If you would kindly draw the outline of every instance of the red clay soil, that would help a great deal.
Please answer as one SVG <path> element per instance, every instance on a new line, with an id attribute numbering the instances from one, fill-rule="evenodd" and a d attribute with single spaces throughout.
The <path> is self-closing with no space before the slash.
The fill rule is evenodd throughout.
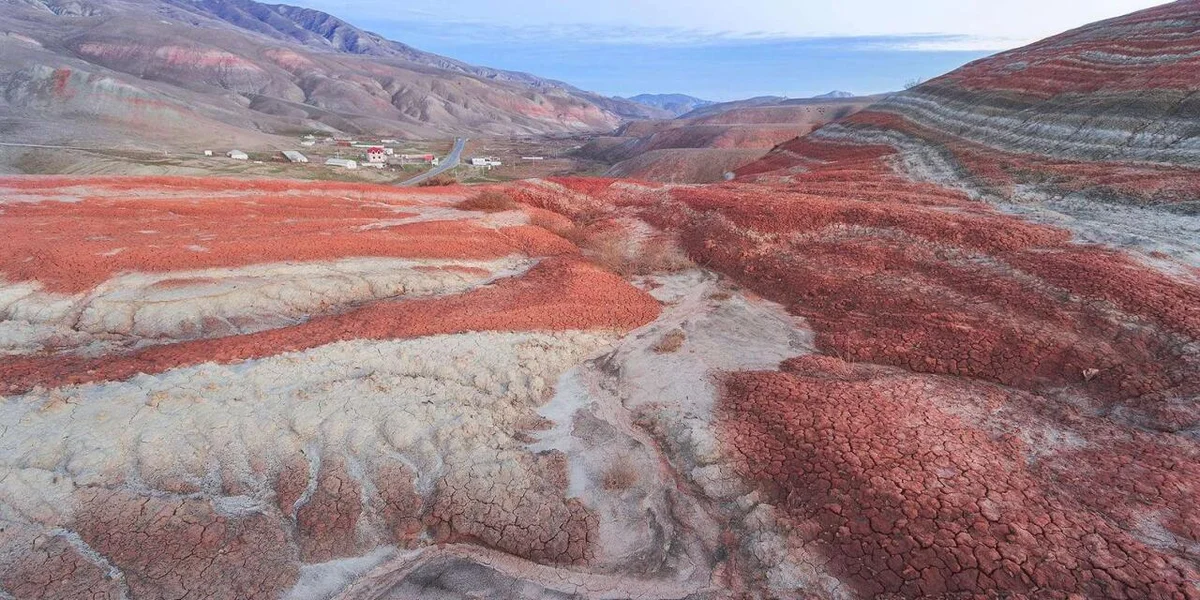
<path id="1" fill-rule="evenodd" d="M 219 514 L 208 499 L 171 496 L 155 497 L 127 491 L 88 487 L 75 493 L 81 509 L 75 529 L 83 540 L 123 573 L 133 598 L 189 598 L 193 597 L 234 598 L 274 597 L 296 579 L 299 563 L 288 549 L 287 534 L 280 520 L 260 511 L 237 517 Z"/>
<path id="2" fill-rule="evenodd" d="M 973 390 L 969 380 L 934 379 L 882 368 L 852 367 L 827 359 L 791 361 L 786 372 L 739 373 L 729 376 L 725 398 L 719 409 L 725 445 L 739 457 L 738 465 L 789 514 L 802 541 L 828 558 L 827 568 L 865 597 L 888 593 L 911 597 L 951 593 L 1026 594 L 1048 598 L 1066 598 L 1073 594 L 1109 598 L 1198 598 L 1197 572 L 1182 559 L 1143 543 L 1109 523 L 1104 512 L 1093 510 L 1050 478 L 1043 478 L 1020 457 L 1028 451 L 1015 436 L 997 437 L 965 421 L 929 398 L 1003 392 Z"/>
<path id="3" fill-rule="evenodd" d="M 121 585 L 106 570 L 81 553 L 66 536 L 50 533 L 32 533 L 30 529 L 9 521 L 0 533 L 0 550 L 4 556 L 0 560 L 0 587 L 16 598 L 31 600 L 77 598 L 116 599 L 122 597 Z"/>
<path id="4" fill-rule="evenodd" d="M 793 145 L 803 163 L 786 185 L 739 184 L 678 188 L 652 194 L 614 185 L 595 197 L 563 199 L 528 195 L 526 200 L 576 218 L 596 214 L 598 201 L 613 211 L 630 210 L 679 238 L 693 262 L 716 269 L 807 320 L 825 357 L 792 361 L 783 372 L 730 373 L 719 415 L 723 447 L 737 456 L 742 470 L 793 522 L 795 536 L 829 561 L 828 568 L 865 596 L 886 593 L 907 597 L 944 593 L 1025 594 L 1032 597 L 1198 598 L 1195 548 L 1200 542 L 1200 520 L 1194 499 L 1200 493 L 1199 450 L 1187 434 L 1200 424 L 1200 363 L 1195 352 L 1200 287 L 1192 280 L 1170 276 L 1120 252 L 1072 242 L 1068 232 L 1003 215 L 957 191 L 898 177 L 888 162 L 890 149 L 804 141 Z M 1055 444 L 1020 441 L 1037 425 L 1064 438 Z M 972 398 L 986 418 L 968 419 L 963 412 Z"/>
<path id="5" fill-rule="evenodd" d="M 1192 307 L 1200 306 L 1200 286 L 1157 272 L 1116 251 L 1070 243 L 1068 232 L 1001 215 L 957 193 L 878 174 L 883 160 L 863 161 L 851 150 L 849 162 L 817 163 L 786 189 L 740 185 L 675 190 L 672 195 L 682 207 L 644 211 L 647 219 L 679 232 L 693 260 L 729 273 L 810 320 L 822 350 L 845 359 L 895 365 L 915 371 L 978 378 L 1035 391 L 1062 386 L 1081 387 L 1102 405 L 1132 407 L 1145 425 L 1170 430 L 1188 429 L 1200 422 L 1200 410 L 1192 403 L 1179 401 L 1200 391 L 1200 372 L 1181 344 L 1200 335 L 1200 321 Z"/>
<path id="6" fill-rule="evenodd" d="M 430 221 L 367 229 L 372 224 L 414 216 L 386 204 L 336 197 L 281 194 L 253 194 L 242 197 L 154 199 L 140 196 L 156 189 L 148 189 L 111 198 L 94 197 L 75 203 L 54 202 L 18 203 L 6 206 L 0 229 L 7 250 L 0 257 L 0 275 L 11 281 L 37 280 L 54 292 L 76 293 L 86 291 L 116 274 L 128 271 L 154 272 L 287 261 L 314 261 L 350 257 L 495 258 L 516 253 L 538 256 L 574 253 L 574 247 L 540 228 L 523 226 L 493 229 L 467 221 Z"/>
<path id="7" fill-rule="evenodd" d="M 559 185 L 560 185 L 572 191 L 589 195 L 594 196 L 598 195 L 607 190 L 619 180 L 606 178 L 584 177 L 551 177 L 546 180 Z"/>
<path id="8" fill-rule="evenodd" d="M 362 509 L 362 483 L 353 478 L 346 470 L 345 460 L 338 455 L 323 457 L 316 479 L 316 486 L 309 500 L 296 512 L 297 535 L 301 561 L 305 563 L 317 563 L 362 554 L 367 549 L 360 549 L 356 542 L 356 528 Z"/>
<path id="9" fill-rule="evenodd" d="M 364 339 L 381 340 L 473 331 L 552 331 L 600 328 L 627 331 L 655 319 L 660 309 L 657 301 L 619 277 L 587 263 L 569 258 L 548 258 L 522 276 L 459 295 L 420 300 L 377 303 L 342 314 L 315 318 L 299 325 L 245 335 L 158 346 L 130 354 L 97 358 L 51 355 L 0 359 L 0 381 L 4 381 L 6 394 L 26 391 L 37 385 L 52 386 L 99 381 L 123 380 L 140 373 L 159 373 L 172 368 L 206 362 L 226 363 L 302 350 L 342 340 Z"/>
<path id="10" fill-rule="evenodd" d="M 464 487 L 461 482 L 452 482 L 445 478 L 439 481 L 435 499 L 425 520 L 437 543 L 471 543 L 493 548 L 543 564 L 567 564 L 584 565 L 594 558 L 599 526 L 599 517 L 585 506 L 580 498 L 566 496 L 568 467 L 566 454 L 546 453 L 524 459 L 532 464 L 527 471 L 535 475 L 525 482 L 522 496 L 501 503 L 489 488 L 487 494 L 478 494 L 479 488 Z"/>

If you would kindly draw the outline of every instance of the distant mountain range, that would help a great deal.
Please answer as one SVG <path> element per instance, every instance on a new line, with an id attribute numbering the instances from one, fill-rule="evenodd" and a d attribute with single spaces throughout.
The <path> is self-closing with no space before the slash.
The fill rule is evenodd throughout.
<path id="1" fill-rule="evenodd" d="M 661 109 L 681 118 L 696 118 L 708 116 L 734 109 L 795 103 L 802 104 L 809 100 L 835 100 L 860 98 L 853 93 L 837 90 L 808 98 L 792 99 L 782 96 L 760 96 L 725 102 L 715 102 L 684 94 L 641 94 L 626 99 L 646 106 Z"/>
<path id="2" fill-rule="evenodd" d="M 607 97 L 529 74 L 477 66 L 423 51 L 361 29 L 322 11 L 241 0 L 3 0 L 0 4 L 0 130 L 16 141 L 163 144 L 177 140 L 227 140 L 250 144 L 270 136 L 315 130 L 412 138 L 445 137 L 458 134 L 509 135 L 607 131 L 630 119 L 672 117 L 670 112 L 628 100 Z"/>
<path id="3" fill-rule="evenodd" d="M 716 103 L 700 107 L 678 117 L 684 119 L 693 119 L 710 117 L 733 110 L 742 109 L 814 105 L 829 106 L 835 106 L 841 103 L 848 105 L 858 105 L 864 101 L 871 102 L 885 97 L 885 95 L 865 96 L 857 96 L 837 91 L 810 98 L 788 98 L 780 96 L 761 96 L 740 100 Z M 831 120 L 835 120 L 848 114 L 835 114 Z"/>
<path id="4" fill-rule="evenodd" d="M 628 100 L 667 111 L 676 116 L 680 116 L 698 108 L 709 106 L 716 103 L 684 94 L 641 94 L 627 99 Z"/>

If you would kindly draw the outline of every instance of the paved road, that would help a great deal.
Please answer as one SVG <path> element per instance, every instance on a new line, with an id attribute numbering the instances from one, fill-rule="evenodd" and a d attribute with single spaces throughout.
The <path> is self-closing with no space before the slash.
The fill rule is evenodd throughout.
<path id="1" fill-rule="evenodd" d="M 469 138 L 456 138 L 455 143 L 451 152 L 440 164 L 429 171 L 400 183 L 399 186 L 410 186 L 418 184 L 427 179 L 435 176 L 455 166 L 459 163 L 462 152 Z"/>

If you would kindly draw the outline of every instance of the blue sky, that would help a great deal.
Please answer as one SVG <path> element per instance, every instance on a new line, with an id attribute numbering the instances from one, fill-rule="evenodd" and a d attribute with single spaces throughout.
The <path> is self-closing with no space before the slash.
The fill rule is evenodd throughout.
<path id="1" fill-rule="evenodd" d="M 936 76 L 974 59 L 1100 19 L 1114 17 L 1159 3 L 1153 0 L 643 0 L 455 0 L 422 8 L 398 7 L 394 0 L 285 0 L 332 13 L 359 26 L 413 46 L 480 65 L 525 71 L 610 95 L 680 92 L 718 101 L 761 95 L 805 97 L 836 89 L 865 94 L 900 89 L 906 81 Z"/>

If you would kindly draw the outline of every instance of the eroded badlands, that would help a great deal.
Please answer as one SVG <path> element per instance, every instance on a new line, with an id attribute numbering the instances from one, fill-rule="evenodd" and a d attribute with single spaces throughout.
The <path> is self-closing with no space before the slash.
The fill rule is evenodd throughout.
<path id="1" fill-rule="evenodd" d="M 481 214 L 456 208 L 474 189 L 414 191 L 337 184 L 247 183 L 198 179 L 5 179 L 0 224 L 13 250 L 3 259 L 0 451 L 0 589 L 16 598 L 317 598 L 506 597 L 680 598 L 1011 593 L 1042 597 L 1197 597 L 1197 337 L 1198 273 L 1189 253 L 1151 255 L 1138 248 L 1078 243 L 1071 231 L 1012 216 L 956 187 L 932 183 L 918 148 L 810 140 L 789 150 L 805 167 L 784 166 L 788 182 L 675 187 L 583 179 L 521 182 L 499 190 L 514 200 L 513 209 Z"/>

